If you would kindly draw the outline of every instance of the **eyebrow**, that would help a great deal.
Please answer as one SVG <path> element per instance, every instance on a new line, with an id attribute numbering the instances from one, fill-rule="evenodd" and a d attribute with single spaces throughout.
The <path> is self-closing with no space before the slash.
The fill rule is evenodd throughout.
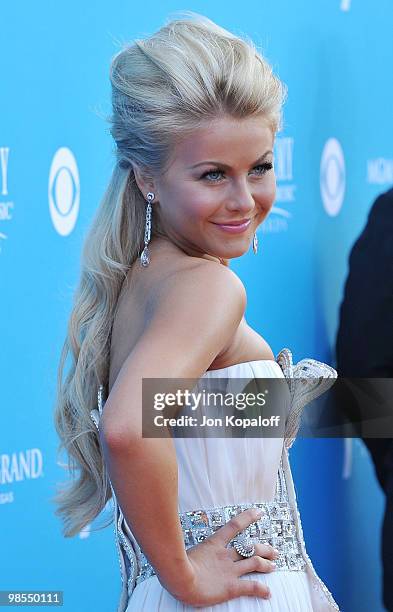
<path id="1" fill-rule="evenodd" d="M 197 167 L 201 165 L 212 164 L 220 166 L 226 169 L 230 169 L 230 166 L 222 162 L 217 161 L 213 160 L 205 160 L 207 161 L 200 162 L 194 165 L 188 167 L 188 169 L 191 169 Z M 273 154 L 273 151 L 269 150 L 268 150 L 253 163 L 251 164 L 251 168 L 252 167 L 264 161 L 264 160 L 269 154 Z"/>

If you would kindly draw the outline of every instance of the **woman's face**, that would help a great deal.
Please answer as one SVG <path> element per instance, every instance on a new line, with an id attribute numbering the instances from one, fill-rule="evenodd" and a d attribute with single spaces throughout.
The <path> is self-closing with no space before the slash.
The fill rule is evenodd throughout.
<path id="1" fill-rule="evenodd" d="M 273 147 L 274 137 L 264 118 L 256 117 L 238 120 L 226 116 L 213 121 L 184 139 L 175 146 L 167 171 L 154 185 L 156 199 L 159 204 L 159 214 L 166 234 L 171 241 L 189 254 L 202 256 L 206 254 L 225 259 L 236 258 L 248 251 L 255 231 L 269 213 L 274 202 L 276 185 L 273 164 Z M 251 221 L 243 231 L 236 233 L 219 226 L 223 224 L 234 224 L 247 219 Z M 157 210 L 153 201 L 152 224 Z"/>

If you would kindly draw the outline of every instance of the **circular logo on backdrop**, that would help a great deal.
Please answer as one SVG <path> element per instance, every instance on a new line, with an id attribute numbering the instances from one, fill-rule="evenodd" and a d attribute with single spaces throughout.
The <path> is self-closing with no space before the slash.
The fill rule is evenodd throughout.
<path id="1" fill-rule="evenodd" d="M 49 208 L 52 221 L 56 230 L 60 235 L 65 236 L 71 233 L 75 225 L 78 216 L 80 196 L 80 187 L 78 167 L 74 156 L 70 149 L 62 146 L 55 154 L 50 168 L 48 190 Z"/>
<path id="2" fill-rule="evenodd" d="M 345 193 L 346 181 L 344 153 L 338 140 L 334 138 L 330 138 L 326 143 L 323 150 L 320 165 L 320 187 L 323 204 L 326 211 L 330 216 L 336 216 L 339 212 L 343 203 Z"/>

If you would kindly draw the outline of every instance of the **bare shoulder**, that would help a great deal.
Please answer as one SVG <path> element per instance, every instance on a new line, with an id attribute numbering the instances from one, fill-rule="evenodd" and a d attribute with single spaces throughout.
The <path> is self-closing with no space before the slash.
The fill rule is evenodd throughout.
<path id="1" fill-rule="evenodd" d="M 184 377 L 201 376 L 209 367 L 216 357 L 228 344 L 239 326 L 246 308 L 246 292 L 243 284 L 236 274 L 228 268 L 210 260 L 203 260 L 180 267 L 157 284 L 149 308 L 149 316 L 144 332 L 133 351 L 146 364 L 151 376 L 171 376 Z"/>
<path id="2" fill-rule="evenodd" d="M 242 281 L 228 268 L 208 259 L 177 266 L 154 284 L 143 331 L 124 360 L 106 402 L 105 430 L 114 439 L 123 439 L 125 433 L 140 436 L 140 422 L 130 417 L 134 409 L 138 415 L 141 404 L 141 381 L 146 378 L 200 378 L 230 341 L 240 324 L 246 307 L 246 293 Z"/>
<path id="3" fill-rule="evenodd" d="M 244 313 L 247 301 L 245 288 L 241 280 L 230 268 L 209 260 L 202 260 L 183 267 L 173 272 L 157 285 L 155 295 L 155 301 L 158 308 L 170 300 L 178 297 L 200 299 L 209 298 L 209 305 L 213 307 L 217 306 L 221 308 L 229 300 L 229 306 L 241 307 Z"/>

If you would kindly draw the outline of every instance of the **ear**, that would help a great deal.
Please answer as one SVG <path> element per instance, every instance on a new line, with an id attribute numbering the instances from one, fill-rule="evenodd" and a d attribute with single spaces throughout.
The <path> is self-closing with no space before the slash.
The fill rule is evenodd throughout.
<path id="1" fill-rule="evenodd" d="M 145 200 L 147 199 L 147 193 L 152 192 L 156 194 L 156 191 L 153 179 L 147 176 L 146 172 L 145 172 L 138 166 L 133 162 L 132 165 L 136 182 Z"/>

